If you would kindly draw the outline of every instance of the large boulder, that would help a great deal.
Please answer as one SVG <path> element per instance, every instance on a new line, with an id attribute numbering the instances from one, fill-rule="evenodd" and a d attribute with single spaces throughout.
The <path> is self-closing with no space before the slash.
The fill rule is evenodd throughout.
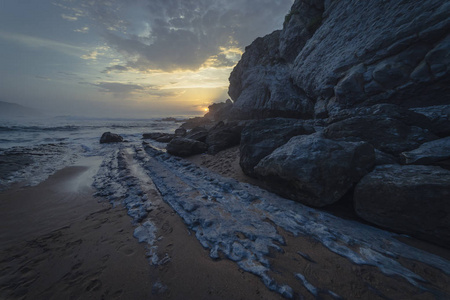
<path id="1" fill-rule="evenodd" d="M 437 135 L 443 137 L 450 136 L 450 104 L 446 105 L 432 106 L 426 107 L 414 108 L 413 110 L 417 113 L 425 115 L 431 122 L 431 131 Z"/>
<path id="2" fill-rule="evenodd" d="M 212 127 L 214 123 L 211 119 L 203 117 L 195 117 L 189 119 L 180 126 L 188 130 L 197 127 L 201 126 L 206 127 Z"/>
<path id="3" fill-rule="evenodd" d="M 115 134 L 110 132 L 107 132 L 103 133 L 100 139 L 100 143 L 114 143 L 123 142 L 123 137 L 117 134 Z"/>
<path id="4" fill-rule="evenodd" d="M 450 171 L 434 166 L 411 166 L 388 165 L 378 167 L 372 172 L 364 177 L 356 186 L 354 196 L 354 202 L 356 213 L 364 219 L 370 222 L 389 229 L 408 234 L 445 246 L 450 248 Z"/>
<path id="5" fill-rule="evenodd" d="M 363 142 L 355 143 L 325 139 L 317 133 L 306 136 L 297 136 L 262 159 L 254 169 L 255 173 L 266 182 L 277 192 L 292 199 L 314 207 L 322 207 L 337 201 L 357 182 L 370 171 L 374 164 L 375 158 L 374 149 L 370 144 Z"/>
<path id="6" fill-rule="evenodd" d="M 268 117 L 324 117 L 342 109 L 366 106 L 381 103 L 393 103 L 407 108 L 437 105 L 447 105 L 450 92 L 450 57 L 448 53 L 450 46 L 450 3 L 442 0 L 416 1 L 405 0 L 393 1 L 329 1 L 317 0 L 311 1 L 295 0 L 282 31 L 276 31 L 262 38 L 257 39 L 248 47 L 230 76 L 229 94 L 234 101 L 233 116 L 253 118 Z"/>
<path id="7" fill-rule="evenodd" d="M 404 118 L 399 118 L 389 114 L 377 113 L 369 109 L 366 113 L 361 113 L 349 118 L 330 124 L 324 131 L 324 136 L 329 139 L 353 141 L 365 141 L 371 144 L 377 149 L 383 152 L 397 156 L 402 152 L 412 150 L 420 146 L 421 144 L 439 138 L 428 130 L 418 126 L 414 126 L 410 123 L 410 119 L 403 115 Z"/>
<path id="8" fill-rule="evenodd" d="M 206 144 L 195 140 L 184 138 L 174 138 L 167 144 L 166 149 L 168 153 L 178 156 L 185 157 L 206 152 L 208 148 Z"/>
<path id="9" fill-rule="evenodd" d="M 422 144 L 419 148 L 413 150 L 408 152 L 403 152 L 402 155 L 404 159 L 406 164 L 427 165 L 436 165 L 447 168 L 450 168 L 450 137 L 447 137 Z"/>
<path id="10" fill-rule="evenodd" d="M 205 142 L 208 135 L 208 131 L 205 127 L 199 126 L 194 128 L 187 133 L 185 137 L 191 139 L 196 140 L 201 142 Z"/>
<path id="11" fill-rule="evenodd" d="M 158 132 L 154 132 L 152 133 L 144 133 L 143 135 L 143 139 L 151 139 L 157 141 L 157 142 L 166 143 L 170 142 L 175 136 L 175 134 L 164 133 Z"/>
<path id="12" fill-rule="evenodd" d="M 180 127 L 176 129 L 174 135 L 175 133 L 175 137 L 183 137 L 187 134 L 187 130 L 183 127 Z"/>
<path id="13" fill-rule="evenodd" d="M 250 176 L 255 176 L 253 168 L 259 163 L 259 161 L 263 158 L 271 153 L 277 148 L 289 141 L 293 136 L 302 135 L 306 135 L 314 133 L 315 129 L 310 123 L 301 120 L 293 119 L 273 118 L 275 119 L 267 119 L 249 123 L 244 128 L 241 134 L 240 151 L 240 165 L 244 173 Z"/>
<path id="14" fill-rule="evenodd" d="M 212 128 L 209 132 L 205 142 L 208 146 L 208 154 L 215 154 L 223 150 L 239 144 L 241 136 L 241 132 L 245 124 L 237 122 L 233 122 L 225 123 L 221 121 Z"/>

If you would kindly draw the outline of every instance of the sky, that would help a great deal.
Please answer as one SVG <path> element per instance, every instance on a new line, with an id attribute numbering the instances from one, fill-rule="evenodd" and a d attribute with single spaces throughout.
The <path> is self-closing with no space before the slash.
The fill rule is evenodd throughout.
<path id="1" fill-rule="evenodd" d="M 56 115 L 73 115 L 93 117 L 145 117 L 187 115 L 202 115 L 209 104 L 228 100 L 228 77 L 246 47 L 256 38 L 282 28 L 282 23 L 294 0 L 38 0 L 0 0 L 0 101 L 12 102 L 31 107 Z"/>

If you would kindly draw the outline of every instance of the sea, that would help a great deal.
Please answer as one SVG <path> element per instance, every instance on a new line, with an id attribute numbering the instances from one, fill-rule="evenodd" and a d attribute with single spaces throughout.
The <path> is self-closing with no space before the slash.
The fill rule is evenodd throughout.
<path id="1" fill-rule="evenodd" d="M 170 118 L 129 119 L 119 118 L 89 118 L 66 116 L 55 117 L 32 119 L 21 118 L 11 119 L 0 119 L 0 190 L 4 190 L 12 184 L 19 182 L 29 185 L 36 185 L 58 170 L 72 164 L 83 157 L 102 156 L 114 149 L 116 145 L 99 144 L 100 136 L 105 132 L 111 132 L 121 135 L 127 144 L 142 144 L 142 133 L 154 132 L 172 133 L 187 119 L 195 116 L 181 116 Z M 165 144 L 147 140 L 157 148 L 164 148 Z"/>

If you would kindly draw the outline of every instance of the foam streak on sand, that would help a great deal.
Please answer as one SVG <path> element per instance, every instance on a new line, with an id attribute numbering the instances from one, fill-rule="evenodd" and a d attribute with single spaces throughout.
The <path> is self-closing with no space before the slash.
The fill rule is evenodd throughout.
<path id="1" fill-rule="evenodd" d="M 289 298 L 293 296 L 293 291 L 287 284 L 276 282 L 270 274 L 271 268 L 268 258 L 271 248 L 282 253 L 285 240 L 277 228 L 279 227 L 297 236 L 308 236 L 318 241 L 333 252 L 345 257 L 355 264 L 375 266 L 386 275 L 396 275 L 405 279 L 413 285 L 438 296 L 448 296 L 423 285 L 427 280 L 400 264 L 397 259 L 401 257 L 421 262 L 450 275 L 450 262 L 444 259 L 399 242 L 396 238 L 398 235 L 352 221 L 341 219 L 329 214 L 280 197 L 259 188 L 224 177 L 146 145 L 142 148 L 136 145 L 134 157 L 128 161 L 124 158 L 134 153 L 126 149 L 119 151 L 106 159 L 97 178 L 96 185 L 102 195 L 112 200 L 123 197 L 130 214 L 137 222 L 144 221 L 141 226 L 148 227 L 145 218 L 145 211 L 152 203 L 141 194 L 140 186 L 151 179 L 154 183 L 164 199 L 180 216 L 188 227 L 195 232 L 197 238 L 205 249 L 209 249 L 211 258 L 218 259 L 222 255 L 238 264 L 241 269 L 259 276 L 267 287 Z M 307 281 L 298 271 L 293 274 L 311 292 L 319 290 Z M 147 175 L 142 172 L 130 172 L 136 167 L 135 161 L 139 162 Z M 148 242 L 151 247 L 155 235 L 150 229 L 147 236 L 153 236 Z M 142 227 L 136 235 L 145 240 Z M 331 291 L 322 291 L 334 297 L 339 297 Z"/>

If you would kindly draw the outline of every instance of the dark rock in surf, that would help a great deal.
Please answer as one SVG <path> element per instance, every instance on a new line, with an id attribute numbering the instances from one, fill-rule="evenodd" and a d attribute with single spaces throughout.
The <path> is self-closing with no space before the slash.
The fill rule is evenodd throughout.
<path id="1" fill-rule="evenodd" d="M 106 133 L 103 133 L 100 139 L 100 143 L 114 143 L 123 142 L 123 137 L 120 136 L 120 135 L 109 132 L 104 132 Z"/>

